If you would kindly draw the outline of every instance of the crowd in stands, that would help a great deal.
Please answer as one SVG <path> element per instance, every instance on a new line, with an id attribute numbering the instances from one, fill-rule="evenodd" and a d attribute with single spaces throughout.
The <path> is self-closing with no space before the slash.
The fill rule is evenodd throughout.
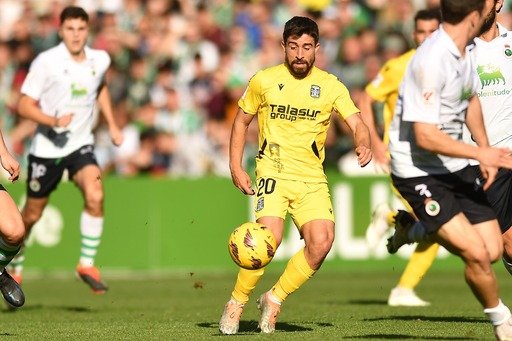
<path id="1" fill-rule="evenodd" d="M 96 132 L 97 138 L 96 150 L 99 163 L 106 173 L 127 176 L 146 174 L 154 176 L 202 176 L 206 174 L 229 176 L 228 148 L 231 123 L 237 109 L 237 101 L 244 91 L 250 77 L 259 69 L 283 62 L 281 43 L 283 24 L 294 15 L 311 16 L 320 25 L 321 47 L 315 65 L 337 75 L 347 86 L 356 103 L 360 93 L 387 59 L 401 54 L 412 47 L 411 35 L 414 14 L 419 9 L 439 6 L 439 1 L 431 0 L 145 0 L 46 0 L 0 0 L 0 126 L 10 149 L 25 169 L 27 148 L 35 128 L 34 123 L 22 120 L 15 114 L 19 91 L 32 60 L 39 52 L 58 44 L 59 13 L 65 5 L 83 6 L 91 17 L 90 47 L 107 50 L 112 60 L 107 79 L 113 102 L 117 121 L 124 128 L 125 142 L 118 148 L 110 143 L 104 123 L 99 120 Z M 326 163 L 334 163 L 352 147 L 341 123 L 332 122 L 327 146 Z M 257 126 L 250 131 L 250 142 L 247 147 L 247 164 L 251 165 L 257 144 Z M 503 23 L 509 27 L 509 10 L 501 14 Z"/>

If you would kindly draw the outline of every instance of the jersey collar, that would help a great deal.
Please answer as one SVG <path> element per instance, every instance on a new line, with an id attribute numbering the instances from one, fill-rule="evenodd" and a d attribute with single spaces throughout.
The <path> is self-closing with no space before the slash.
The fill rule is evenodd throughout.
<path id="1" fill-rule="evenodd" d="M 62 55 L 69 59 L 72 59 L 71 55 L 68 50 L 64 43 L 65 42 L 60 42 L 58 46 L 57 47 Z M 88 46 L 84 46 L 85 60 L 87 60 L 91 59 L 91 54 L 90 52 L 91 50 Z"/>
<path id="2" fill-rule="evenodd" d="M 462 56 L 459 50 L 452 39 L 447 33 L 444 29 L 442 23 L 439 28 L 439 33 L 441 42 L 447 47 L 449 51 L 454 57 L 458 59 L 462 58 Z"/>

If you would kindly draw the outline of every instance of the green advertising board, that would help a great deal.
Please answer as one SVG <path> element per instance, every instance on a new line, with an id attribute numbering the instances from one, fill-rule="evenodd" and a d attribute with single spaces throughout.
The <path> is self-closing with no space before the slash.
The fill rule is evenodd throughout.
<path id="1" fill-rule="evenodd" d="M 143 178 L 108 178 L 104 180 L 105 192 L 105 224 L 104 233 L 97 257 L 97 264 L 108 269 L 122 270 L 147 269 L 225 268 L 233 266 L 227 251 L 227 239 L 230 232 L 241 223 L 252 220 L 251 211 L 251 197 L 244 196 L 233 185 L 230 179 L 214 177 L 193 179 Z M 384 243 L 372 254 L 368 249 L 363 237 L 370 218 L 372 208 L 380 202 L 392 198 L 387 177 L 345 177 L 333 173 L 329 178 L 336 219 L 336 239 L 328 260 L 345 260 L 384 259 L 388 257 Z M 78 189 L 72 183 L 64 182 L 52 195 L 49 205 L 27 241 L 26 269 L 55 270 L 74 268 L 78 260 L 80 243 L 79 224 L 80 215 L 83 205 Z M 287 259 L 303 245 L 292 222 L 288 220 L 286 233 L 275 259 Z M 5 185 L 13 197 L 21 205 L 24 199 L 25 183 Z M 399 256 L 405 257 L 413 250 L 407 247 L 400 251 Z"/>

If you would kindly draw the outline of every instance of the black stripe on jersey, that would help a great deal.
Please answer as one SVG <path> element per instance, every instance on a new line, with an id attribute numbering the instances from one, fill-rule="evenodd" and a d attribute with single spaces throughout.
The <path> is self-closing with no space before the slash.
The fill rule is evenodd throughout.
<path id="1" fill-rule="evenodd" d="M 318 158 L 320 158 L 319 152 L 316 144 L 316 140 L 315 142 L 313 142 L 311 146 L 314 153 L 317 157 Z"/>
<path id="2" fill-rule="evenodd" d="M 256 157 L 260 159 L 263 157 L 265 148 L 266 148 L 267 144 L 266 138 L 263 142 L 261 147 L 259 151 L 258 150 L 258 155 Z"/>

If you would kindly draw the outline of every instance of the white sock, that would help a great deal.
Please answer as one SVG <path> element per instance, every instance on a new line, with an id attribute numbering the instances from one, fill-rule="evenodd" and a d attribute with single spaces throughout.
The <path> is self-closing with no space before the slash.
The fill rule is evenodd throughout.
<path id="1" fill-rule="evenodd" d="M 281 305 L 282 302 L 274 295 L 273 296 L 272 290 L 269 294 L 269 299 L 274 303 Z"/>
<path id="2" fill-rule="evenodd" d="M 488 308 L 484 309 L 484 313 L 488 316 L 491 322 L 494 326 L 497 326 L 502 324 L 505 322 L 512 316 L 510 311 L 508 307 L 504 305 L 500 298 L 498 305 L 496 307 L 492 308 Z"/>
<path id="3" fill-rule="evenodd" d="M 95 217 L 83 211 L 81 215 L 80 225 L 81 237 L 81 251 L 79 263 L 83 266 L 93 266 L 95 257 L 97 253 L 97 250 L 101 241 L 101 237 L 103 230 L 103 217 Z"/>

